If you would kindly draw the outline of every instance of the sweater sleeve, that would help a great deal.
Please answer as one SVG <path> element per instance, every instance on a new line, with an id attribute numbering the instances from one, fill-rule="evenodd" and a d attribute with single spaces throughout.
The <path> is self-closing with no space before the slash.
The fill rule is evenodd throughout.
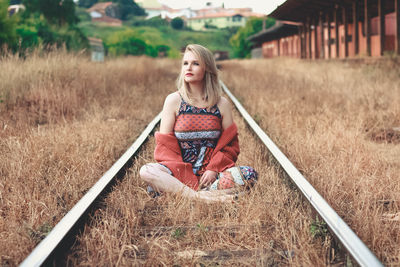
<path id="1" fill-rule="evenodd" d="M 218 172 L 221 172 L 228 168 L 235 166 L 238 156 L 240 152 L 238 139 L 237 135 L 236 135 L 229 144 L 226 145 L 218 151 L 212 156 L 210 161 L 206 168 L 206 170 L 210 170 Z"/>
<path id="2" fill-rule="evenodd" d="M 184 184 L 195 190 L 199 189 L 198 188 L 198 178 L 194 175 L 191 164 L 183 162 L 180 149 L 177 140 L 175 136 L 171 134 L 163 134 L 156 132 L 155 136 L 156 140 L 156 145 L 154 153 L 154 157 L 157 162 L 162 164 L 168 168 L 172 173 L 172 175 Z"/>

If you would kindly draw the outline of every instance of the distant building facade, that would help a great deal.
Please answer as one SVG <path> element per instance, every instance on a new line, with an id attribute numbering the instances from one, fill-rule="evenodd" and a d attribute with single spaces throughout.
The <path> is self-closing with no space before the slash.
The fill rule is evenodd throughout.
<path id="1" fill-rule="evenodd" d="M 263 14 L 253 13 L 250 9 L 246 8 L 238 9 L 212 8 L 197 10 L 197 16 L 188 19 L 187 25 L 193 29 L 199 31 L 206 30 L 210 28 L 217 28 L 219 29 L 231 27 L 244 27 L 249 17 L 263 17 Z"/>
<path id="2" fill-rule="evenodd" d="M 91 61 L 96 62 L 103 62 L 104 60 L 104 56 L 105 52 L 102 40 L 97 38 L 89 37 L 88 39 L 90 44 L 91 50 Z"/>
<path id="3" fill-rule="evenodd" d="M 159 16 L 163 19 L 172 19 L 178 17 L 185 18 L 183 19 L 190 18 L 196 16 L 196 12 L 189 8 L 178 9 L 174 9 L 160 3 L 156 0 L 139 0 L 135 1 L 138 5 L 146 11 L 147 15 L 147 19 L 151 19 L 150 18 Z"/>
<path id="4" fill-rule="evenodd" d="M 8 13 L 11 17 L 14 14 L 19 12 L 20 11 L 25 10 L 25 6 L 21 4 L 16 4 L 14 5 L 10 5 L 8 8 Z"/>
<path id="5" fill-rule="evenodd" d="M 264 58 L 282 56 L 313 59 L 324 58 L 342 58 L 362 56 L 369 56 L 378 57 L 388 53 L 395 53 L 400 55 L 400 0 L 374 2 L 370 0 L 334 3 L 323 0 L 303 0 L 301 3 L 295 0 L 288 0 L 268 16 L 285 21 L 278 21 L 276 26 L 253 35 L 249 39 L 253 44 L 255 56 L 259 55 L 260 48 Z M 307 12 L 296 12 L 296 10 L 307 10 Z"/>
<path id="6" fill-rule="evenodd" d="M 101 22 L 106 24 L 110 26 L 120 26 L 122 25 L 122 21 L 120 20 L 106 15 L 106 9 L 112 5 L 114 3 L 110 2 L 99 2 L 101 3 L 97 3 L 90 8 L 89 7 L 88 11 L 92 19 L 92 21 L 97 22 Z"/>

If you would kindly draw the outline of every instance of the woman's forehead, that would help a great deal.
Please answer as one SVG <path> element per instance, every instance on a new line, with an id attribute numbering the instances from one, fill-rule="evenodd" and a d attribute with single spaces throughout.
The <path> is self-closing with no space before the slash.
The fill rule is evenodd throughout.
<path id="1" fill-rule="evenodd" d="M 187 51 L 184 53 L 183 60 L 199 61 L 200 61 L 200 59 L 196 54 L 191 51 Z"/>

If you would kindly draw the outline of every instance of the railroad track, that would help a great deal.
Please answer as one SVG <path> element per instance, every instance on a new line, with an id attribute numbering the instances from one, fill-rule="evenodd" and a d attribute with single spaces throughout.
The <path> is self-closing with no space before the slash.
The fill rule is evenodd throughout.
<path id="1" fill-rule="evenodd" d="M 57 261 L 57 257 L 63 254 L 65 250 L 69 248 L 74 241 L 74 237 L 92 212 L 98 206 L 98 202 L 106 196 L 117 177 L 122 177 L 127 169 L 131 164 L 134 156 L 160 121 L 160 113 L 151 122 L 132 145 L 122 156 L 99 180 L 38 245 L 21 264 L 21 266 L 33 266 L 50 265 Z M 377 258 L 311 185 L 264 132 L 222 82 L 223 89 L 232 101 L 241 115 L 249 126 L 259 138 L 291 180 L 319 215 L 326 223 L 332 233 L 348 252 L 356 263 L 362 266 L 384 266 Z M 283 250 L 277 251 L 271 246 L 267 249 L 246 249 L 230 250 L 222 249 L 206 251 L 197 249 L 174 252 L 176 257 L 192 259 L 197 258 L 205 261 L 210 260 L 216 260 L 223 261 L 233 259 L 254 257 L 258 258 L 269 257 L 274 253 L 286 258 L 294 257 L 293 252 Z M 201 231 L 210 232 L 214 231 L 233 236 L 240 234 L 241 230 L 260 232 L 269 230 L 267 225 L 239 225 L 219 226 L 183 225 L 178 227 L 158 226 L 143 226 L 138 229 L 138 235 L 155 237 L 165 235 L 177 235 L 188 232 Z M 139 211 L 143 216 L 150 214 L 154 216 L 161 214 L 163 209 L 168 207 L 158 206 L 150 208 L 145 208 Z M 148 250 L 137 248 L 133 256 L 139 263 L 144 262 L 148 256 Z"/>

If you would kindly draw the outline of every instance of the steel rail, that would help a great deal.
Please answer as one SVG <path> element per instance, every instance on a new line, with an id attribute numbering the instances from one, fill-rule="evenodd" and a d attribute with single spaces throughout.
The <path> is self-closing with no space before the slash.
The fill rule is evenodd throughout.
<path id="1" fill-rule="evenodd" d="M 334 234 L 360 266 L 384 266 L 378 259 L 343 220 L 330 206 L 325 200 L 313 187 L 297 169 L 253 119 L 221 80 L 221 84 L 224 91 L 230 98 L 240 113 L 249 125 L 265 145 L 274 157 L 279 163 L 291 179 L 296 185 L 333 232 Z"/>
<path id="2" fill-rule="evenodd" d="M 67 235 L 85 212 L 89 209 L 92 204 L 112 181 L 117 174 L 138 150 L 146 140 L 148 136 L 154 129 L 160 120 L 161 116 L 161 112 L 152 120 L 142 133 L 128 149 L 114 164 L 95 184 L 78 202 L 60 221 L 52 230 L 45 239 L 43 239 L 20 265 L 21 267 L 34 266 L 39 266 L 43 264 Z"/>

